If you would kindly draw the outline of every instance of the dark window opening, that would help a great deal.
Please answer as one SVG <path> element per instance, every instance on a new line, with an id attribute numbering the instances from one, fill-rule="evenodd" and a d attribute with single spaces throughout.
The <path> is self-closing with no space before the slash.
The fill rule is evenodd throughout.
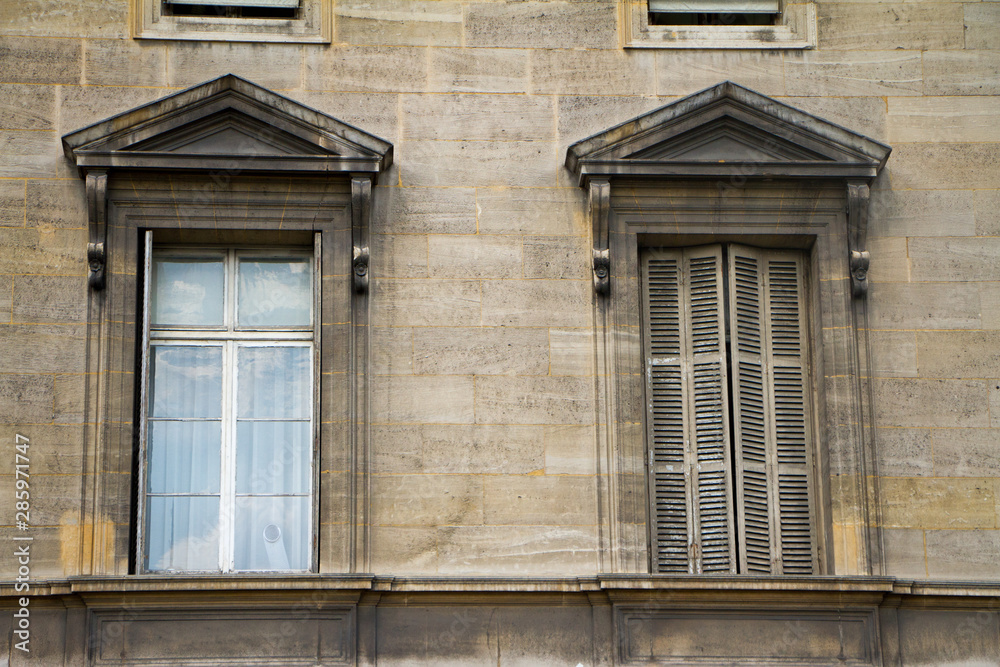
<path id="1" fill-rule="evenodd" d="M 649 25 L 670 26 L 760 26 L 774 25 L 778 14 L 768 13 L 725 13 L 721 12 L 703 13 L 688 13 L 658 12 L 650 11 L 649 16 Z"/>
<path id="2" fill-rule="evenodd" d="M 299 7 L 257 6 L 228 5 L 218 4 L 190 4 L 164 0 L 162 7 L 164 15 L 173 16 L 242 18 L 273 19 L 298 19 Z"/>

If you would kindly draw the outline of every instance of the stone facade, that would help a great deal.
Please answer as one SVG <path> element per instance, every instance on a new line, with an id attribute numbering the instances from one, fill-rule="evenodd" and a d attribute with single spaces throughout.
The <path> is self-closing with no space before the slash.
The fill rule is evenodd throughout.
<path id="1" fill-rule="evenodd" d="M 626 22 L 644 9 L 642 0 L 306 0 L 328 23 L 330 43 L 135 39 L 135 16 L 150 0 L 37 0 L 0 7 L 0 437 L 6 463 L 0 471 L 0 606 L 0 659 L 15 664 L 749 664 L 1000 665 L 1000 2 L 818 2 L 786 12 L 814 22 L 814 47 L 702 48 L 627 42 Z M 336 295 L 323 317 L 324 402 L 317 567 L 307 575 L 135 574 L 134 416 L 137 306 L 121 285 L 136 284 L 136 252 L 109 245 L 107 290 L 88 288 L 91 224 L 86 181 L 60 143 L 63 135 L 230 73 L 391 143 L 391 164 L 374 182 L 366 226 L 370 281 L 363 295 L 351 291 L 351 172 L 323 203 L 340 211 L 323 231 L 323 285 Z M 823 362 L 823 510 L 817 518 L 825 560 L 818 577 L 650 576 L 640 423 L 620 417 L 644 400 L 611 361 L 637 343 L 638 311 L 617 301 L 612 322 L 593 280 L 593 201 L 565 160 L 571 144 L 727 80 L 892 148 L 891 156 L 871 184 L 866 245 L 871 258 L 867 296 L 849 300 L 848 201 L 841 182 L 804 190 L 784 182 L 746 185 L 739 196 L 810 207 L 831 226 L 830 255 L 814 258 L 844 288 L 817 287 L 816 317 L 829 326 L 814 334 Z M 738 214 L 701 183 L 624 186 L 611 183 L 611 208 L 674 197 L 708 201 L 702 234 L 723 238 Z M 248 214 L 217 237 L 179 234 L 173 241 L 259 243 L 320 229 L 297 219 L 290 228 Z M 16 528 L 16 444 L 30 442 L 30 529 Z M 109 216 L 168 181 L 147 180 L 135 191 L 111 169 Z M 221 199 L 240 189 L 276 198 L 274 182 L 257 175 L 210 186 Z M 635 245 L 612 240 L 612 280 L 635 280 Z M 30 544 L 30 591 L 18 588 L 18 548 Z M 18 644 L 21 608 L 30 609 L 30 654 Z M 846 359 L 838 331 L 856 331 L 857 359 Z M 177 192 L 198 190 L 198 173 L 168 180 Z M 316 192 L 301 184 L 285 188 L 303 203 Z"/>

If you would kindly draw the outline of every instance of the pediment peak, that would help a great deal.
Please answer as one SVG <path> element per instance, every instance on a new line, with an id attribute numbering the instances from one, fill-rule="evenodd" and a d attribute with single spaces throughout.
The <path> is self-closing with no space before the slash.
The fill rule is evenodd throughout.
<path id="1" fill-rule="evenodd" d="M 762 164 L 762 168 L 750 171 L 751 176 L 767 177 L 856 178 L 871 180 L 884 165 L 891 148 L 850 130 L 733 83 L 726 81 L 610 128 L 574 144 L 567 149 L 566 166 L 584 183 L 594 177 L 610 178 L 617 176 L 674 178 L 731 175 L 739 167 L 746 173 L 746 164 Z"/>

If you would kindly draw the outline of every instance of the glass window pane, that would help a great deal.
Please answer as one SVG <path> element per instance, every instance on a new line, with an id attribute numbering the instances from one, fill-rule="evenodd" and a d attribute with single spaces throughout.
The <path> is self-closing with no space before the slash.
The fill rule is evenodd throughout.
<path id="1" fill-rule="evenodd" d="M 218 346 L 160 346 L 152 346 L 150 370 L 150 396 L 151 417 L 182 418 L 200 418 L 217 419 L 221 417 L 222 383 L 222 348 Z"/>
<path id="2" fill-rule="evenodd" d="M 251 497 L 243 496 L 237 498 L 235 530 L 235 554 L 234 565 L 236 570 L 307 570 L 310 565 L 310 530 L 309 497 Z"/>
<path id="3" fill-rule="evenodd" d="M 153 280 L 150 309 L 152 326 L 167 325 L 222 325 L 224 309 L 224 265 L 222 259 L 153 258 L 152 265 Z"/>
<path id="4" fill-rule="evenodd" d="M 311 424 L 307 421 L 292 422 L 272 421 L 240 421 L 237 428 L 236 493 L 276 494 L 308 493 L 310 488 L 311 442 Z"/>
<path id="5" fill-rule="evenodd" d="M 149 437 L 147 475 L 147 490 L 151 493 L 220 493 L 221 421 L 151 421 L 149 425 Z"/>
<path id="6" fill-rule="evenodd" d="M 306 258 L 298 259 L 279 259 L 257 260 L 241 259 L 239 263 L 238 306 L 238 321 L 241 326 L 310 326 L 312 299 L 310 261 Z"/>
<path id="7" fill-rule="evenodd" d="M 147 569 L 156 571 L 171 570 L 219 570 L 219 497 L 171 497 L 149 496 L 147 504 Z"/>
<path id="8" fill-rule="evenodd" d="M 238 379 L 238 417 L 260 419 L 308 419 L 311 415 L 311 356 L 309 347 L 253 347 L 245 346 L 239 348 L 237 365 Z"/>

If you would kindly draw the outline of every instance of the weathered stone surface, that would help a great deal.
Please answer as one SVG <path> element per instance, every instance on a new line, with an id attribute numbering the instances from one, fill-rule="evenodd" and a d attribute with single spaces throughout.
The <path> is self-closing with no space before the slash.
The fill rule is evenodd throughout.
<path id="1" fill-rule="evenodd" d="M 553 140 L 555 136 L 555 116 L 553 99 L 547 96 L 478 94 L 472 95 L 403 95 L 401 101 L 403 138 L 418 140 L 489 140 L 502 141 L 525 140 Z"/>
<path id="2" fill-rule="evenodd" d="M 90 85 L 131 86 L 142 86 L 161 87 L 167 84 L 167 51 L 162 42 L 156 42 L 125 40 L 120 41 L 100 40 L 91 40 L 87 42 L 84 61 L 83 82 Z M 198 69 L 191 73 L 204 74 L 204 70 Z M 204 77 L 190 83 L 200 83 Z"/>
<path id="3" fill-rule="evenodd" d="M 987 383 L 983 381 L 969 380 L 875 379 L 874 383 L 876 423 L 880 425 L 908 427 L 989 427 L 989 416 L 986 409 L 987 401 Z"/>
<path id="4" fill-rule="evenodd" d="M 656 51 L 656 94 L 682 96 L 710 87 L 721 81 L 728 80 L 769 96 L 785 94 L 782 53 L 778 51 L 728 50 L 669 50 Z"/>
<path id="5" fill-rule="evenodd" d="M 974 194 L 974 203 L 976 228 L 976 235 L 983 236 L 1000 236 L 1000 190 L 977 190 Z"/>
<path id="6" fill-rule="evenodd" d="M 85 325 L 75 323 L 58 325 L 49 324 L 27 325 L 22 324 L 0 325 L 0 334 L 5 340 L 5 353 L 0 356 L 0 373 L 81 373 L 85 371 L 86 355 L 86 336 Z"/>
<path id="7" fill-rule="evenodd" d="M 0 323 L 6 323 L 11 322 L 12 308 L 12 299 L 13 301 L 12 288 L 13 276 L 7 275 L 0 275 Z"/>
<path id="8" fill-rule="evenodd" d="M 787 95 L 798 96 L 816 96 L 847 95 L 860 96 L 919 95 L 922 91 L 921 58 L 919 52 L 879 51 L 835 51 L 819 50 L 785 54 L 785 87 Z"/>
<path id="9" fill-rule="evenodd" d="M 531 63 L 531 84 L 533 92 L 543 94 L 587 95 L 599 91 L 609 95 L 649 95 L 655 92 L 654 52 L 626 52 L 615 50 L 593 50 L 553 49 L 534 51 Z"/>
<path id="10" fill-rule="evenodd" d="M 509 2 L 473 2 L 468 5 L 465 16 L 465 45 L 480 47 L 517 47 L 537 49 L 563 48 L 569 45 L 579 48 L 596 49 L 614 49 L 617 44 L 615 7 L 611 3 L 584 1 L 560 2 L 529 1 L 513 3 Z"/>
<path id="11" fill-rule="evenodd" d="M 17 180 L 0 180 L 0 227 L 23 227 L 25 223 L 26 211 L 26 193 L 27 181 Z"/>
<path id="12" fill-rule="evenodd" d="M 934 463 L 932 459 L 934 444 L 931 429 L 884 427 L 880 424 L 877 430 L 876 445 L 878 451 L 879 475 L 887 477 L 913 477 L 930 476 L 934 471 Z"/>
<path id="13" fill-rule="evenodd" d="M 371 276 L 392 278 L 428 278 L 428 236 L 401 234 L 397 235 L 381 234 L 372 234 L 371 239 Z"/>
<path id="14" fill-rule="evenodd" d="M 285 90 L 302 87 L 301 64 L 304 51 L 300 45 L 230 42 L 179 41 L 171 45 L 168 52 L 167 71 L 167 82 L 173 86 L 186 87 L 203 82 L 207 71 L 231 73 L 245 78 L 259 85 L 276 90 Z M 267 57 L 261 57 L 266 49 Z"/>
<path id="15" fill-rule="evenodd" d="M 383 0 L 374 4 L 368 0 L 341 0 L 335 6 L 335 22 L 338 42 L 350 44 L 395 45 L 459 46 L 462 39 L 462 5 L 458 2 L 418 0 Z"/>
<path id="16" fill-rule="evenodd" d="M 372 222 L 373 231 L 380 233 L 417 233 L 475 234 L 477 230 L 476 190 L 468 187 L 422 188 L 379 187 L 375 191 L 375 203 Z"/>
<path id="17" fill-rule="evenodd" d="M 588 233 L 585 220 L 586 204 L 582 188 L 482 188 L 477 190 L 477 202 L 479 213 L 479 232 L 486 234 L 533 234 L 583 236 Z"/>
<path id="18" fill-rule="evenodd" d="M 46 131 L 0 131 L 0 178 L 49 178 L 61 176 L 65 173 L 66 168 L 60 153 L 55 133 Z"/>
<path id="19" fill-rule="evenodd" d="M 875 140 L 885 142 L 887 134 L 887 123 L 886 119 L 887 107 L 885 97 L 827 97 L 807 96 L 805 97 L 783 97 L 781 101 L 794 107 L 815 115 L 827 121 L 835 123 Z"/>
<path id="20" fill-rule="evenodd" d="M 997 455 L 997 444 L 1000 440 L 1000 429 L 933 429 L 933 443 L 934 475 L 941 477 L 987 477 L 1000 478 L 1000 459 Z"/>
<path id="21" fill-rule="evenodd" d="M 32 203 L 26 215 L 26 221 L 28 226 L 46 229 L 56 228 L 85 230 L 89 225 L 84 181 L 80 179 L 72 180 L 27 180 L 25 187 L 26 199 Z"/>
<path id="22" fill-rule="evenodd" d="M 869 237 L 868 248 L 872 258 L 869 270 L 869 280 L 871 284 L 880 283 L 905 283 L 911 279 L 910 262 L 907 251 L 908 238 L 902 237 Z"/>
<path id="23" fill-rule="evenodd" d="M 962 4 L 952 2 L 876 3 L 835 2 L 818 4 L 819 47 L 823 49 L 868 50 L 912 49 L 917 50 L 940 49 L 961 49 L 964 45 Z"/>
<path id="24" fill-rule="evenodd" d="M 954 50 L 952 51 L 927 51 L 922 56 L 924 84 L 923 91 L 924 95 L 1000 95 L 1000 51 L 970 51 Z"/>
<path id="25" fill-rule="evenodd" d="M 964 4 L 965 44 L 965 49 L 1000 49 L 1000 6 L 990 2 Z"/>
<path id="26" fill-rule="evenodd" d="M 55 86 L 16 84 L 0 84 L 0 129 L 54 130 L 55 106 Z"/>
<path id="27" fill-rule="evenodd" d="M 929 236 L 972 236 L 977 234 L 972 192 L 965 190 L 948 191 L 944 190 L 905 190 L 873 190 L 871 200 L 869 233 L 877 236 L 900 237 Z M 879 262 L 876 254 L 873 258 L 873 265 Z"/>
<path id="28" fill-rule="evenodd" d="M 430 51 L 429 77 L 428 88 L 433 91 L 450 92 L 491 92 L 524 93 L 528 88 L 528 59 L 529 51 L 521 49 L 462 49 L 436 48 Z"/>
<path id="29" fill-rule="evenodd" d="M 498 142 L 476 141 L 409 141 L 401 146 L 397 156 L 402 184 L 408 186 L 502 186 L 551 187 L 557 185 L 557 176 L 560 163 L 556 156 L 556 142 L 538 141 L 516 141 Z"/>
<path id="30" fill-rule="evenodd" d="M 483 477 L 468 475 L 372 475 L 372 516 L 374 525 L 401 526 L 480 525 L 483 521 Z"/>
<path id="31" fill-rule="evenodd" d="M 385 475 L 405 473 L 423 473 L 423 445 L 420 433 L 427 426 L 414 424 L 375 424 L 371 431 L 371 447 L 374 473 Z"/>
<path id="32" fill-rule="evenodd" d="M 321 49 L 308 49 L 304 51 L 304 87 L 310 90 L 393 93 L 398 92 L 418 92 L 425 89 L 427 80 L 427 49 L 419 47 L 373 46 L 344 45 Z"/>
<path id="33" fill-rule="evenodd" d="M 6 374 L 0 376 L 0 405 L 3 405 L 1 419 L 5 423 L 22 424 L 47 424 L 52 422 L 54 417 L 53 402 L 54 378 L 50 375 Z"/>
<path id="34" fill-rule="evenodd" d="M 432 527 L 373 526 L 371 530 L 372 550 L 372 571 L 377 574 L 415 575 L 438 574 L 437 541 L 437 529 Z"/>
<path id="35" fill-rule="evenodd" d="M 920 662 L 925 665 L 981 665 L 993 663 L 1000 654 L 1000 634 L 993 630 L 999 621 L 995 610 L 978 609 L 974 610 L 900 610 L 898 614 L 899 642 L 909 654 L 920 656 Z"/>
<path id="36" fill-rule="evenodd" d="M 592 318 L 590 307 L 592 296 L 592 289 L 589 281 L 551 280 L 495 280 L 483 282 L 482 288 L 483 324 L 490 326 L 540 326 L 581 327 L 588 326 Z"/>
<path id="37" fill-rule="evenodd" d="M 544 427 L 545 459 L 545 472 L 550 475 L 591 475 L 596 473 L 595 444 L 595 435 L 594 426 L 566 425 L 552 425 Z"/>
<path id="38" fill-rule="evenodd" d="M 470 474 L 518 476 L 541 473 L 545 465 L 545 455 L 542 436 L 545 427 L 500 425 L 448 426 L 421 426 L 422 458 L 423 470 L 428 473 L 449 474 Z M 486 497 L 493 495 L 484 489 Z M 485 484 L 491 484 L 488 477 Z"/>
<path id="39" fill-rule="evenodd" d="M 476 422 L 486 424 L 589 424 L 594 422 L 593 395 L 593 383 L 586 378 L 564 377 L 514 377 L 480 376 L 476 378 Z"/>
<path id="40" fill-rule="evenodd" d="M 51 84 L 76 84 L 80 82 L 82 72 L 81 41 L 74 39 L 53 39 L 22 37 L 5 37 L 0 44 L 0 82 L 7 83 Z M 23 9 L 19 7 L 15 11 L 19 12 Z"/>
<path id="41" fill-rule="evenodd" d="M 549 338 L 550 359 L 549 374 L 553 376 L 570 375 L 579 375 L 588 376 L 593 374 L 595 353 L 593 332 L 588 329 L 555 329 L 550 329 Z"/>
<path id="42" fill-rule="evenodd" d="M 970 281 L 991 281 L 1000 280 L 1000 237 L 971 237 L 969 238 L 916 238 L 910 240 L 909 247 L 913 280 L 944 281 L 959 283 Z"/>
<path id="43" fill-rule="evenodd" d="M 1000 550 L 1000 530 L 934 530 L 926 532 L 927 576 L 932 578 L 950 580 L 957 579 L 994 580 L 1000 576 L 1000 561 L 995 557 Z M 993 633 L 974 633 L 985 638 Z M 963 638 L 968 637 L 963 633 Z"/>
<path id="44" fill-rule="evenodd" d="M 1000 283 L 994 282 L 984 283 L 979 285 L 979 291 L 982 314 L 982 329 L 995 330 L 1000 329 Z"/>
<path id="45" fill-rule="evenodd" d="M 61 100 L 59 122 L 59 132 L 68 132 L 76 130 L 159 98 L 170 92 L 162 89 L 140 87 L 62 86 L 61 91 Z"/>
<path id="46" fill-rule="evenodd" d="M 480 287 L 478 281 L 404 280 L 376 280 L 372 284 L 372 324 L 384 326 L 467 326 L 480 324 Z"/>
<path id="47" fill-rule="evenodd" d="M 916 333 L 908 331 L 871 331 L 870 336 L 872 351 L 873 375 L 877 377 L 915 377 L 919 375 L 917 365 L 918 350 Z"/>
<path id="48" fill-rule="evenodd" d="M 466 376 L 380 376 L 372 379 L 372 390 L 371 409 L 375 421 L 383 423 L 472 423 L 474 415 L 473 408 L 473 378 Z"/>
<path id="49" fill-rule="evenodd" d="M 989 426 L 994 427 L 1000 427 L 1000 382 L 996 381 L 989 382 L 989 405 L 990 421 Z"/>
<path id="50" fill-rule="evenodd" d="M 974 329 L 980 326 L 980 307 L 978 293 L 960 284 L 927 283 L 876 283 L 871 286 L 870 299 L 870 316 L 872 328 L 880 329 Z M 913 277 L 922 276 L 924 280 L 941 279 L 928 277 L 914 266 Z"/>
<path id="51" fill-rule="evenodd" d="M 318 91 L 296 91 L 292 95 L 296 100 L 379 137 L 395 143 L 398 139 L 399 113 L 399 95 L 395 94 Z M 378 185 L 391 184 L 383 178 L 378 181 Z"/>
<path id="52" fill-rule="evenodd" d="M 883 504 L 882 518 L 885 526 L 899 528 L 954 529 L 995 529 L 997 519 L 995 483 L 993 479 L 973 478 L 929 479 L 911 478 L 883 478 L 880 483 L 880 494 Z"/>
<path id="53" fill-rule="evenodd" d="M 414 371 L 419 374 L 536 375 L 547 374 L 549 366 L 549 341 L 548 330 L 541 328 L 495 327 L 483 328 L 444 328 L 429 327 L 415 329 L 413 333 L 413 347 Z"/>
<path id="54" fill-rule="evenodd" d="M 14 35 L 36 35 L 40 37 L 87 37 L 128 39 L 128 0 L 83 0 L 67 5 L 57 0 L 28 0 L 20 3 L 4 3 L 0 8 L 0 33 Z"/>
<path id="55" fill-rule="evenodd" d="M 82 277 L 36 276 L 15 276 L 13 283 L 13 321 L 19 323 L 54 323 L 80 322 L 86 320 L 87 306 L 87 292 L 86 279 Z"/>
<path id="56" fill-rule="evenodd" d="M 427 260 L 429 275 L 433 278 L 472 279 L 490 279 L 519 278 L 522 274 L 522 246 L 519 239 L 506 236 L 495 236 L 473 235 L 468 236 L 442 235 L 433 235 L 429 237 Z"/>
<path id="57" fill-rule="evenodd" d="M 1000 332 L 992 331 L 950 331 L 948 332 L 920 332 L 916 334 L 917 350 L 919 361 L 919 372 L 921 377 L 978 378 L 1000 377 Z"/>
<path id="58" fill-rule="evenodd" d="M 569 526 L 540 528 L 536 526 L 456 526 L 439 528 L 439 569 L 454 574 L 524 575 L 529 573 L 533 576 L 547 575 L 570 576 L 597 572 L 597 532 L 595 527 Z"/>
<path id="59" fill-rule="evenodd" d="M 1000 142 L 1000 110 L 995 99 L 986 97 L 957 97 L 889 98 L 888 116 L 889 126 L 889 141 L 894 144 L 902 142 Z"/>
<path id="60" fill-rule="evenodd" d="M 925 556 L 924 537 L 925 531 L 922 530 L 883 528 L 884 555 L 886 574 L 903 578 L 927 578 L 927 568 Z"/>
<path id="61" fill-rule="evenodd" d="M 582 279 L 588 277 L 591 271 L 589 264 L 591 256 L 588 239 L 577 237 L 532 237 L 524 238 L 523 248 L 524 258 L 523 277 L 530 279 L 539 278 L 563 278 Z"/>
<path id="62" fill-rule="evenodd" d="M 411 375 L 413 371 L 413 342 L 412 329 L 405 327 L 396 327 L 376 326 L 371 328 L 372 344 L 371 354 L 372 364 L 372 372 L 377 375 Z"/>
<path id="63" fill-rule="evenodd" d="M 485 505 L 485 523 L 499 525 L 542 525 L 565 526 L 596 525 L 596 487 L 594 478 L 585 476 L 515 475 L 486 476 L 484 483 Z"/>

